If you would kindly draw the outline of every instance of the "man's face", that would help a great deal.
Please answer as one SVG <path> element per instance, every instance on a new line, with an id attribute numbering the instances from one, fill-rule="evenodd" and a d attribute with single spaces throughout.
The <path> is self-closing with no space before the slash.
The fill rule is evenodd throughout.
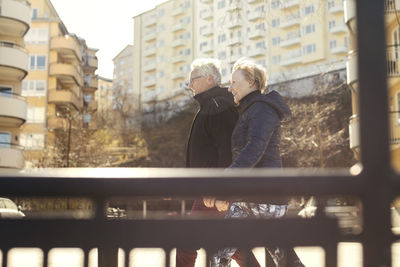
<path id="1" fill-rule="evenodd" d="M 213 86 L 213 81 L 212 76 L 205 76 L 200 73 L 200 71 L 195 69 L 191 72 L 190 77 L 189 88 L 191 88 L 195 95 L 199 94 L 208 90 L 212 88 Z"/>

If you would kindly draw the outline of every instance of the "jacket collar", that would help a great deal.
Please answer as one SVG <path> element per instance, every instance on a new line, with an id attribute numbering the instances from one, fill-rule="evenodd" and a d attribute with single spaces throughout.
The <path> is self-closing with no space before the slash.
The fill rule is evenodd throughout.
<path id="1" fill-rule="evenodd" d="M 241 114 L 242 113 L 246 110 L 249 105 L 251 105 L 254 99 L 261 95 L 261 91 L 259 90 L 257 90 L 250 93 L 240 100 L 238 106 L 238 110 Z"/>
<path id="2" fill-rule="evenodd" d="M 227 89 L 226 88 L 222 88 L 218 86 L 216 86 L 206 91 L 201 93 L 194 96 L 194 99 L 199 102 L 200 106 L 203 106 L 206 102 L 207 104 L 208 100 L 214 97 L 224 95 L 227 93 Z"/>

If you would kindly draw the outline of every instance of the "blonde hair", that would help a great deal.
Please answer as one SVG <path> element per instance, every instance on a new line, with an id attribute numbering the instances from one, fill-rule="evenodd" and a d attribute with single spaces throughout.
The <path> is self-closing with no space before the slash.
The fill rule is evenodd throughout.
<path id="1" fill-rule="evenodd" d="M 198 70 L 201 74 L 205 76 L 209 75 L 213 76 L 215 84 L 216 85 L 220 85 L 221 83 L 221 63 L 218 59 L 208 58 L 199 58 L 195 60 L 194 60 L 191 65 L 191 70 Z"/>
<path id="2" fill-rule="evenodd" d="M 246 79 L 246 80 L 250 82 L 254 82 L 256 89 L 262 91 L 263 93 L 266 92 L 266 81 L 267 77 L 266 76 L 266 72 L 265 68 L 258 64 L 257 64 L 249 59 L 245 58 L 239 58 L 234 64 L 232 68 L 232 73 L 237 70 L 240 70 Z"/>

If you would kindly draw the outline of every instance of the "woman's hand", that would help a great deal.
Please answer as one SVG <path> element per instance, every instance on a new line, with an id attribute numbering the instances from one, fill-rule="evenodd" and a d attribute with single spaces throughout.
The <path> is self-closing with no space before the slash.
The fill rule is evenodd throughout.
<path id="1" fill-rule="evenodd" d="M 203 201 L 204 205 L 208 208 L 210 208 L 214 207 L 216 200 L 216 198 L 210 197 L 203 197 Z"/>
<path id="2" fill-rule="evenodd" d="M 223 211 L 227 211 L 229 207 L 229 203 L 228 201 L 216 200 L 215 202 L 215 206 L 217 210 L 221 212 Z"/>

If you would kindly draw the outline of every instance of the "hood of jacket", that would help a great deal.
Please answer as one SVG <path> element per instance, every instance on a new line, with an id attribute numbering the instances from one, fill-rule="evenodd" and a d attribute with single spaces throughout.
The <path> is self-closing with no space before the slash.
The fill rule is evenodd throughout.
<path id="1" fill-rule="evenodd" d="M 233 102 L 233 97 L 227 90 L 227 88 L 222 88 L 218 86 L 216 86 L 206 91 L 201 93 L 194 96 L 194 99 L 202 106 L 208 102 L 210 100 L 209 99 L 220 96 L 224 96 L 230 98 L 228 99 L 232 99 L 232 104 Z"/>
<path id="2" fill-rule="evenodd" d="M 258 89 L 243 98 L 239 103 L 238 110 L 241 115 L 245 111 L 253 104 L 256 102 L 263 102 L 271 106 L 277 113 L 281 121 L 287 121 L 291 119 L 291 112 L 289 106 L 285 102 L 283 98 L 278 92 L 274 90 L 266 94 L 262 94 Z"/>

